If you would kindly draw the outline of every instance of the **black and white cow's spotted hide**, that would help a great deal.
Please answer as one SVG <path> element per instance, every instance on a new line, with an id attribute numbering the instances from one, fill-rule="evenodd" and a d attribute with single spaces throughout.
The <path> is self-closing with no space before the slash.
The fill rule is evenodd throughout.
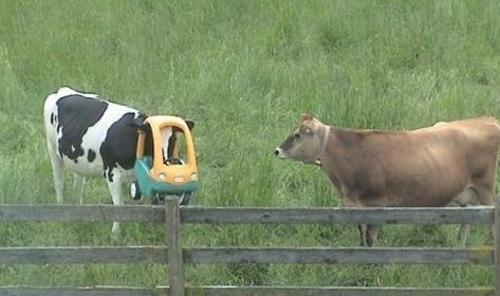
<path id="1" fill-rule="evenodd" d="M 135 109 L 100 99 L 96 94 L 78 92 L 68 87 L 62 87 L 55 93 L 46 97 L 44 108 L 44 118 L 48 151 L 53 171 L 54 185 L 58 202 L 63 203 L 64 172 L 63 167 L 69 168 L 74 174 L 74 189 L 81 204 L 86 177 L 104 176 L 110 192 L 113 204 L 123 205 L 124 197 L 124 187 L 133 180 L 133 168 L 136 157 L 137 131 L 137 123 L 142 123 L 147 116 Z M 164 147 L 164 153 L 168 154 L 170 141 L 175 140 L 175 135 L 170 128 L 163 131 Z M 119 223 L 113 222 L 112 234 L 116 236 L 119 232 Z M 170 155 L 164 155 L 165 159 L 169 159 Z"/>

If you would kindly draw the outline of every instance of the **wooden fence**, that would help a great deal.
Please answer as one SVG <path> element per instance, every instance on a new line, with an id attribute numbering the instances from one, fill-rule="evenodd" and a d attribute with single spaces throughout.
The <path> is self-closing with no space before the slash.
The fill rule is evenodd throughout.
<path id="1" fill-rule="evenodd" d="M 179 207 L 176 198 L 168 198 L 165 207 L 93 205 L 80 206 L 66 205 L 0 205 L 0 222 L 15 221 L 135 221 L 166 223 L 166 246 L 86 247 L 0 247 L 0 264 L 48 264 L 163 263 L 168 266 L 168 286 L 152 288 L 103 286 L 81 287 L 42 287 L 8 286 L 0 287 L 0 296 L 42 296 L 46 295 L 57 296 L 104 296 L 115 295 L 138 296 L 168 295 L 172 296 L 191 295 L 243 296 L 256 295 L 270 296 L 375 295 L 385 296 L 398 295 L 458 296 L 463 295 L 500 295 L 500 235 L 495 235 L 494 247 L 481 248 L 279 248 L 216 247 L 212 248 L 182 248 L 180 233 L 180 224 L 386 224 L 495 224 L 496 234 L 500 229 L 500 199 L 494 207 L 456 208 L 367 208 L 359 209 L 313 208 L 290 209 L 286 208 L 213 208 Z M 198 264 L 219 263 L 277 263 L 300 264 L 389 264 L 393 263 L 416 264 L 474 264 L 495 266 L 495 287 L 477 288 L 383 288 L 361 287 L 245 287 L 223 286 L 185 287 L 184 264 Z"/>

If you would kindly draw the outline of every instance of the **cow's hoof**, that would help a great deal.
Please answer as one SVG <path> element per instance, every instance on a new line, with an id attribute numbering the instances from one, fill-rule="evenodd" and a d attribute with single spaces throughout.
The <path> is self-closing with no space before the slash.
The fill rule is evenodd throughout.
<path id="1" fill-rule="evenodd" d="M 130 188 L 130 194 L 135 201 L 140 200 L 142 196 L 138 186 L 137 181 L 135 181 L 131 183 Z"/>
<path id="2" fill-rule="evenodd" d="M 165 203 L 165 195 L 157 193 L 153 199 L 151 200 L 151 204 L 154 205 L 164 205 Z"/>
<path id="3" fill-rule="evenodd" d="M 181 206 L 184 206 L 189 204 L 193 194 L 192 192 L 187 192 L 185 193 L 181 196 L 180 203 Z"/>

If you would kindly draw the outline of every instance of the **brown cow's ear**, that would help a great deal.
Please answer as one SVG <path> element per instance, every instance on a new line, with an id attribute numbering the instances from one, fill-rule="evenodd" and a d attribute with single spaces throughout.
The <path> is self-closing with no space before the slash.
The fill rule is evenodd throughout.
<path id="1" fill-rule="evenodd" d="M 301 116 L 300 122 L 301 120 L 301 122 L 310 121 L 314 119 L 314 116 L 312 114 L 308 113 L 302 113 Z"/>

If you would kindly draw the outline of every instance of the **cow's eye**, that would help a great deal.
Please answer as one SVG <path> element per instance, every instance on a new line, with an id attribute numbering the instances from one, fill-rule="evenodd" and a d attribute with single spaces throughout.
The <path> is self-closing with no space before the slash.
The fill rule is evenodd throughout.
<path id="1" fill-rule="evenodd" d="M 295 133 L 294 136 L 295 139 L 299 139 L 300 137 L 300 133 Z"/>

